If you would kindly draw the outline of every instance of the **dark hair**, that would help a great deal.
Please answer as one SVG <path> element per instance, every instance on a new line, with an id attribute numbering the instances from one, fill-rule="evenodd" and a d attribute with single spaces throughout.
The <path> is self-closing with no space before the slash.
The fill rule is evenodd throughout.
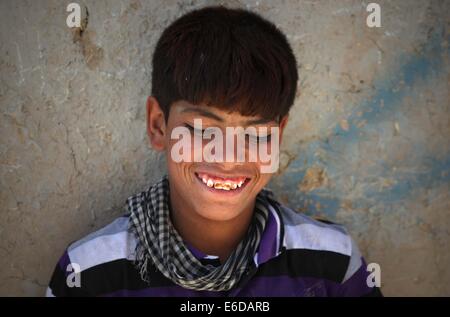
<path id="1" fill-rule="evenodd" d="M 236 111 L 246 116 L 260 116 L 266 119 L 276 119 L 287 114 L 294 101 L 298 77 L 296 59 L 284 34 L 273 24 L 257 14 L 241 9 L 229 9 L 221 6 L 204 8 L 190 12 L 179 18 L 164 30 L 156 46 L 153 57 L 152 86 L 152 94 L 158 101 L 167 119 L 171 104 L 179 100 L 185 100 L 193 104 L 204 104 L 229 111 Z"/>

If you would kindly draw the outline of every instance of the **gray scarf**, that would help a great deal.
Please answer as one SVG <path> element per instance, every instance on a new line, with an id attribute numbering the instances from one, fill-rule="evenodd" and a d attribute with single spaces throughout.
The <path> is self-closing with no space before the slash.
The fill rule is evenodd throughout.
<path id="1" fill-rule="evenodd" d="M 147 190 L 128 198 L 125 205 L 130 214 L 130 231 L 134 233 L 138 241 L 136 249 L 136 262 L 143 280 L 148 281 L 148 271 L 149 265 L 155 265 L 162 274 L 175 283 L 187 289 L 214 291 L 227 291 L 235 286 L 250 266 L 259 246 L 261 237 L 267 222 L 269 212 L 268 205 L 271 192 L 266 190 L 261 191 L 257 196 L 253 218 L 246 235 L 229 257 L 226 262 L 219 266 L 207 265 L 202 264 L 192 253 L 185 244 L 183 240 L 171 223 L 169 212 L 169 183 L 166 175 Z"/>

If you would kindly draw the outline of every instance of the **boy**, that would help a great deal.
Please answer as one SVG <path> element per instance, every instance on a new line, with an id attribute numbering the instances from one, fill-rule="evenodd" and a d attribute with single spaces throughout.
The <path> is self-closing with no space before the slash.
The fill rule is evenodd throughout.
<path id="1" fill-rule="evenodd" d="M 273 173 L 266 163 L 277 165 L 277 150 L 295 96 L 298 76 L 296 60 L 286 38 L 275 26 L 258 15 L 244 10 L 210 7 L 191 12 L 172 23 L 163 33 L 156 46 L 153 58 L 152 95 L 147 101 L 147 130 L 153 149 L 166 152 L 168 175 L 142 192 L 129 198 L 126 205 L 127 214 L 100 230 L 70 245 L 57 265 L 47 291 L 48 296 L 361 296 L 380 295 L 379 289 L 368 286 L 366 266 L 355 244 L 343 227 L 316 221 L 293 211 L 277 202 L 265 188 Z M 225 146 L 221 133 L 237 127 L 245 127 L 244 142 Z M 257 150 L 267 158 L 250 159 Z M 237 133 L 224 137 L 227 141 L 241 135 Z M 204 140 L 214 140 L 213 146 Z M 239 150 L 244 159 L 238 159 Z"/>

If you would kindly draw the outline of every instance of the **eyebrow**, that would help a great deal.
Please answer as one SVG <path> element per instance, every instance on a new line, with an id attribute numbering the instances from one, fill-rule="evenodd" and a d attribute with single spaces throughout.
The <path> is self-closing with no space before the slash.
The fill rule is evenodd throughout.
<path id="1" fill-rule="evenodd" d="M 220 122 L 224 122 L 224 120 L 219 116 L 213 113 L 203 109 L 197 108 L 185 108 L 180 112 L 183 113 L 196 113 L 203 116 L 216 120 Z M 255 125 L 268 123 L 274 120 L 266 119 L 261 118 L 263 119 L 254 119 L 246 121 L 246 126 L 251 125 Z"/>
<path id="2" fill-rule="evenodd" d="M 274 120 L 264 119 L 252 119 L 254 120 L 250 120 L 246 122 L 246 125 L 252 125 L 265 124 L 273 121 Z"/>
<path id="3" fill-rule="evenodd" d="M 222 122 L 224 121 L 220 116 L 216 115 L 213 113 L 203 109 L 195 108 L 185 108 L 180 112 L 183 113 L 196 113 L 200 115 L 214 119 L 218 121 Z"/>

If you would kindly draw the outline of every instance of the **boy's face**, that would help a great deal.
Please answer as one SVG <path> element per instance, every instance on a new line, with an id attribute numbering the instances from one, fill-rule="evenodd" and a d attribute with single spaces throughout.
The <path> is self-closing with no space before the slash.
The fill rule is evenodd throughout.
<path id="1" fill-rule="evenodd" d="M 256 196 L 269 181 L 273 173 L 261 173 L 261 167 L 268 164 L 260 162 L 259 156 L 256 160 L 249 160 L 249 152 L 255 150 L 250 146 L 250 142 L 271 152 L 271 142 L 281 142 L 282 132 L 287 121 L 287 116 L 280 121 L 274 121 L 263 120 L 258 117 L 249 117 L 236 113 L 228 113 L 217 108 L 191 104 L 185 101 L 178 101 L 171 106 L 167 123 L 156 99 L 149 97 L 147 104 L 147 129 L 153 148 L 166 153 L 171 195 L 171 200 L 176 199 L 181 205 L 194 211 L 204 218 L 216 221 L 223 221 L 230 220 L 238 216 L 241 211 L 254 203 Z M 238 160 L 237 155 L 229 162 L 225 159 L 230 152 L 236 154 L 238 143 L 234 136 L 234 146 L 227 148 L 227 127 L 257 128 L 249 131 L 257 131 L 256 135 L 248 137 L 245 142 L 245 160 Z M 216 135 L 208 139 L 203 134 L 204 130 L 213 127 L 224 135 L 221 147 L 217 147 L 208 153 L 218 154 L 222 149 L 223 159 L 217 159 L 213 162 L 206 162 L 202 156 L 207 145 Z M 275 141 L 269 137 L 274 128 L 278 128 L 279 133 Z M 203 127 L 199 129 L 193 129 L 195 119 L 198 127 L 199 118 Z M 175 133 L 181 129 L 188 133 L 182 136 Z M 180 162 L 179 155 L 181 151 L 186 159 Z M 196 136 L 200 143 L 194 144 Z M 267 132 L 261 132 L 265 126 Z M 180 144 L 184 145 L 180 152 Z"/>

